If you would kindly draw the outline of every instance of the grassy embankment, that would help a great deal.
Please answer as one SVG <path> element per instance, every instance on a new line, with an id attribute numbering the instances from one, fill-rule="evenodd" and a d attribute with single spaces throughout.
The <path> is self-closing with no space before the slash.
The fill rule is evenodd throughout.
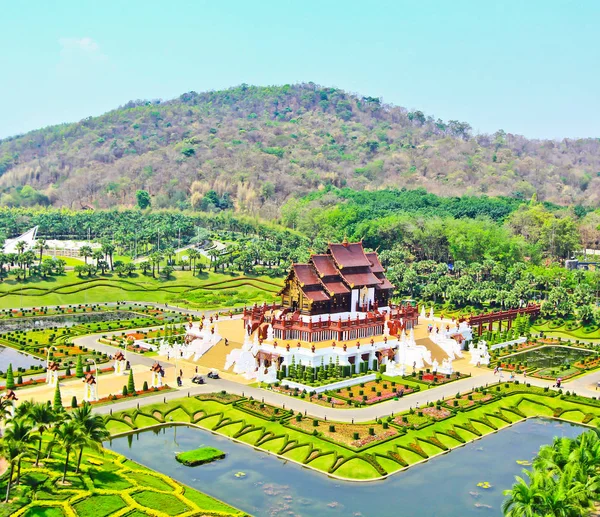
<path id="1" fill-rule="evenodd" d="M 81 278 L 71 270 L 62 275 L 50 277 L 45 280 L 30 278 L 24 281 L 18 281 L 13 278 L 6 280 L 0 284 L 0 308 L 30 307 L 34 306 L 127 301 L 145 301 L 161 303 L 175 303 L 201 308 L 210 308 L 240 306 L 257 302 L 273 301 L 281 284 L 281 280 L 264 277 L 239 276 L 209 272 L 194 276 L 188 271 L 177 271 L 167 280 L 137 273 L 129 277 L 120 277 L 114 273 Z"/>
<path id="2" fill-rule="evenodd" d="M 114 435 L 168 422 L 191 423 L 326 473 L 353 480 L 366 480 L 381 477 L 444 452 L 529 417 L 554 417 L 595 426 L 600 424 L 600 402 L 579 397 L 563 396 L 540 388 L 504 384 L 488 391 L 462 395 L 457 399 L 442 401 L 435 405 L 370 423 L 352 424 L 309 418 L 265 404 L 245 400 L 233 395 L 212 395 L 213 399 L 185 398 L 162 404 L 149 405 L 107 417 L 107 426 Z"/>

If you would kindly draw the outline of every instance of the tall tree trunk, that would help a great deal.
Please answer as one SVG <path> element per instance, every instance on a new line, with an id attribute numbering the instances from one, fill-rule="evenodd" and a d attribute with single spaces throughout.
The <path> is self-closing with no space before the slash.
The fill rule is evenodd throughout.
<path id="1" fill-rule="evenodd" d="M 41 455 L 42 441 L 42 437 L 40 436 L 39 444 L 36 456 L 36 459 L 35 466 L 38 467 L 40 455 Z"/>
<path id="2" fill-rule="evenodd" d="M 7 490 L 5 499 L 5 503 L 8 503 L 9 499 L 10 489 L 11 491 L 12 478 L 14 471 L 14 464 L 12 461 L 8 480 L 7 485 Z"/>
<path id="3" fill-rule="evenodd" d="M 82 446 L 79 453 L 77 465 L 75 473 L 77 474 L 79 473 L 80 465 L 82 460 L 82 456 L 84 447 Z"/>
<path id="4" fill-rule="evenodd" d="M 19 458 L 18 462 L 17 473 L 16 485 L 20 484 L 20 480 L 21 464 L 21 458 Z"/>
<path id="5" fill-rule="evenodd" d="M 64 484 L 66 479 L 66 475 L 68 466 L 68 462 L 69 458 L 70 450 L 67 450 L 66 452 L 66 456 L 63 474 L 62 483 Z"/>

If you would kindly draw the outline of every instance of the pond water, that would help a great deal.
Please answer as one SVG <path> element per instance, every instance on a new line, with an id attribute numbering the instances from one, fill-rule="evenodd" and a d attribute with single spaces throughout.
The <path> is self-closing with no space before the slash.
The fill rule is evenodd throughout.
<path id="1" fill-rule="evenodd" d="M 438 517 L 501 516 L 502 491 L 511 487 L 515 477 L 524 468 L 515 461 L 532 459 L 541 445 L 551 443 L 554 436 L 578 436 L 585 428 L 567 423 L 541 419 L 531 419 L 496 433 L 382 481 L 367 483 L 341 482 L 201 429 L 186 427 L 169 427 L 156 431 L 144 431 L 131 436 L 114 439 L 107 447 L 151 468 L 231 504 L 257 517 L 269 516 L 306 517 Z M 227 453 L 225 460 L 197 467 L 185 467 L 175 460 L 174 454 L 201 446 L 213 446 Z M 477 482 L 489 481 L 493 487 L 487 489 L 477 488 Z M 236 472 L 246 473 L 245 477 L 235 477 Z"/>
<path id="2" fill-rule="evenodd" d="M 30 366 L 37 365 L 41 365 L 45 366 L 45 361 L 31 355 L 17 351 L 17 350 L 7 347 L 0 346 L 0 371 L 5 372 L 11 363 L 13 367 L 13 371 L 15 371 L 19 368 L 29 369 Z"/>
<path id="3" fill-rule="evenodd" d="M 521 352 L 502 359 L 503 360 L 510 359 L 511 363 L 526 362 L 531 367 L 542 368 L 565 365 L 571 365 L 580 360 L 590 356 L 598 354 L 593 351 L 561 346 L 545 346 L 534 350 Z"/>
<path id="4" fill-rule="evenodd" d="M 79 324 L 123 320 L 129 320 L 145 316 L 133 312 L 116 310 L 118 311 L 106 311 L 83 314 L 75 314 L 57 315 L 41 317 L 17 318 L 13 318 L 0 320 L 0 334 L 17 330 L 23 331 L 34 330 L 42 330 L 54 327 L 70 327 Z"/>

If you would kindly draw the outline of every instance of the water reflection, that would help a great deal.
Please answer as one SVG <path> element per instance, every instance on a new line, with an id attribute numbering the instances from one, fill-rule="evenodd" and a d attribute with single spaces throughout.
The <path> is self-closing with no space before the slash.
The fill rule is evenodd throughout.
<path id="1" fill-rule="evenodd" d="M 597 352 L 561 346 L 545 346 L 535 350 L 526 351 L 515 354 L 508 357 L 502 360 L 508 360 L 512 363 L 526 362 L 529 367 L 543 368 L 555 366 L 567 365 L 571 365 L 580 360 L 597 354 Z"/>
<path id="2" fill-rule="evenodd" d="M 537 419 L 521 423 L 382 481 L 367 483 L 341 482 L 202 430 L 186 427 L 163 428 L 113 440 L 110 448 L 171 477 L 225 501 L 256 516 L 319 517 L 323 516 L 412 517 L 501 516 L 502 490 L 511 487 L 515 476 L 524 468 L 516 461 L 531 460 L 541 445 L 551 442 L 554 436 L 577 436 L 584 428 L 566 423 Z M 228 454 L 223 461 L 192 468 L 183 466 L 174 459 L 176 453 L 202 446 L 217 447 Z M 476 485 L 481 482 L 489 482 L 489 489 Z M 246 475 L 236 477 L 241 471 Z"/>

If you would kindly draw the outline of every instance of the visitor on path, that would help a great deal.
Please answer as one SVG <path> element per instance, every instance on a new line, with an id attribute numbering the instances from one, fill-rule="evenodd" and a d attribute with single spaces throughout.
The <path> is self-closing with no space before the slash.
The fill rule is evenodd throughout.
<path id="1" fill-rule="evenodd" d="M 180 377 L 183 377 L 183 372 L 181 368 L 180 371 Z"/>
<path id="2" fill-rule="evenodd" d="M 510 381 L 514 381 L 515 378 L 514 373 L 515 372 L 511 372 L 510 376 L 509 380 L 510 378 Z"/>
<path id="3" fill-rule="evenodd" d="M 494 376 L 495 375 L 499 372 L 499 367 L 497 366 L 496 366 L 493 372 Z"/>
<path id="4" fill-rule="evenodd" d="M 225 338 L 225 346 L 228 346 L 228 342 L 229 343 L 227 338 Z"/>
<path id="5" fill-rule="evenodd" d="M 525 369 L 523 373 L 524 377 L 525 379 L 527 376 L 527 372 Z"/>
<path id="6" fill-rule="evenodd" d="M 198 371 L 198 366 L 196 366 L 195 368 L 195 372 L 197 375 Z"/>

